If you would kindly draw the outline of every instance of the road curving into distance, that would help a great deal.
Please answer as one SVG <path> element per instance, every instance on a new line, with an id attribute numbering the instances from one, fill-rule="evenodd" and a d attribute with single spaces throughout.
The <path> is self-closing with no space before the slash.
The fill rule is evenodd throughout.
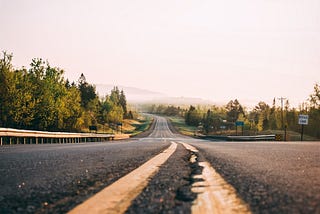
<path id="1" fill-rule="evenodd" d="M 212 213 L 251 213 L 320 213 L 320 142 L 217 142 L 195 139 L 183 136 L 171 131 L 165 118 L 155 116 L 155 125 L 151 133 L 146 137 L 113 142 L 99 143 L 24 145 L 0 146 L 0 213 L 95 213 L 132 213 Z"/>

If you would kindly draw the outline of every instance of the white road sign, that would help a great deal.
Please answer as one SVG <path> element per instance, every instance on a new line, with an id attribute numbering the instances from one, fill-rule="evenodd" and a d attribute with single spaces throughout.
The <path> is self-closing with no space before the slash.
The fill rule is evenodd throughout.
<path id="1" fill-rule="evenodd" d="M 303 125 L 308 125 L 308 115 L 299 115 L 299 119 L 298 124 Z"/>

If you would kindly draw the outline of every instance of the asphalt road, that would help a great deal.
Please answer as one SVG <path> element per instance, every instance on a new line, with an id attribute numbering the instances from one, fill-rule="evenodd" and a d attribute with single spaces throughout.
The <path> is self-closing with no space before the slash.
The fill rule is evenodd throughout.
<path id="1" fill-rule="evenodd" d="M 238 194 L 249 206 L 253 213 L 320 213 L 320 142 L 293 142 L 289 143 L 281 142 L 212 142 L 185 137 L 171 131 L 165 119 L 157 116 L 154 129 L 148 137 L 132 139 L 116 142 L 76 144 L 38 145 L 16 145 L 0 147 L 0 213 L 65 213 L 94 194 L 128 173 L 168 147 L 171 141 L 188 143 L 199 149 L 199 160 L 206 160 L 236 189 Z M 132 203 L 126 213 L 190 213 L 193 200 L 198 196 L 191 191 L 191 186 L 195 181 L 192 176 L 201 173 L 201 167 L 188 162 L 192 154 L 179 144 L 176 151 L 149 182 L 149 184 Z"/>
<path id="2" fill-rule="evenodd" d="M 191 144 L 198 148 L 202 157 L 209 161 L 211 164 L 228 183 L 235 187 L 240 197 L 251 206 L 251 210 L 255 213 L 320 213 L 320 142 L 238 142 L 234 143 L 226 142 L 199 142 Z"/>
<path id="3" fill-rule="evenodd" d="M 116 142 L 76 144 L 53 144 L 31 145 L 16 145 L 0 147 L 0 213 L 61 213 L 66 212 L 95 193 L 139 166 L 155 155 L 159 153 L 171 144 L 162 140 L 158 140 L 145 142 L 136 139 Z"/>

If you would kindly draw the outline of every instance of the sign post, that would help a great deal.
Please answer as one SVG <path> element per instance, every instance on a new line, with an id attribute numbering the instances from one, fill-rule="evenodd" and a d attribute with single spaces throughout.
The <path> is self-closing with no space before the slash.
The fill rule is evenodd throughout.
<path id="1" fill-rule="evenodd" d="M 301 115 L 303 114 L 299 115 L 299 119 L 298 124 L 302 125 L 301 126 L 301 141 L 303 141 L 303 135 L 304 129 L 304 125 L 308 125 L 308 117 L 309 119 L 308 115 Z"/>
<path id="2" fill-rule="evenodd" d="M 236 135 L 238 135 L 237 132 L 237 127 L 240 126 L 242 127 L 242 136 L 244 133 L 244 122 L 242 121 L 237 121 L 235 122 L 236 128 Z"/>

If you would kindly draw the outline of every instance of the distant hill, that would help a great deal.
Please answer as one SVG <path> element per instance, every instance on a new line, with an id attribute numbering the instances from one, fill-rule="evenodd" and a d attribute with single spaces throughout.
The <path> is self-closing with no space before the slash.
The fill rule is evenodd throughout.
<path id="1" fill-rule="evenodd" d="M 125 93 L 127 100 L 131 102 L 140 102 L 152 100 L 152 99 L 165 97 L 166 95 L 161 93 L 143 89 L 132 87 L 122 86 L 118 86 L 119 90 L 123 90 Z M 110 84 L 96 84 L 96 89 L 100 97 L 103 97 L 110 93 L 111 91 L 115 86 Z"/>
<path id="2" fill-rule="evenodd" d="M 216 104 L 209 100 L 205 100 L 200 98 L 182 97 L 165 97 L 161 98 L 150 100 L 143 103 L 165 104 L 169 105 L 171 104 L 180 105 L 211 105 Z"/>
<path id="3" fill-rule="evenodd" d="M 187 105 L 193 104 L 194 105 L 201 104 L 206 105 L 204 104 L 210 105 L 214 104 L 212 101 L 206 100 L 200 98 L 182 97 L 170 97 L 162 93 L 139 88 L 123 86 L 118 86 L 119 89 L 124 91 L 126 95 L 127 100 L 132 103 L 145 103 L 166 104 Z M 110 93 L 110 92 L 114 87 L 114 85 L 108 84 L 96 84 L 96 89 L 100 97 L 103 97 Z"/>

